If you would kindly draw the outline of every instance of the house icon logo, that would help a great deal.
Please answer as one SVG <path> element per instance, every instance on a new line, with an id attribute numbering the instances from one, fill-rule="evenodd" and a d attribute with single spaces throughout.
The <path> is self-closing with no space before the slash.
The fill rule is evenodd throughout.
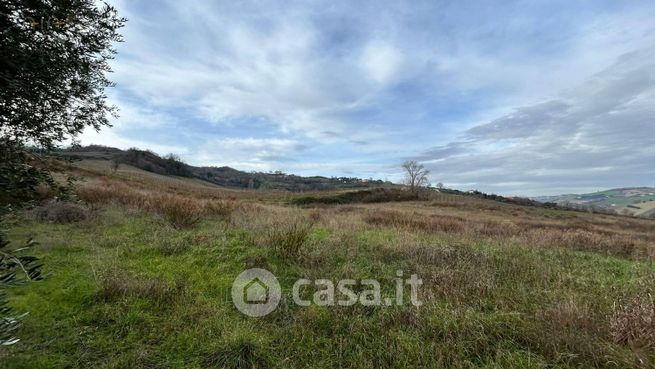
<path id="1" fill-rule="evenodd" d="M 253 304 L 265 304 L 269 299 L 269 290 L 267 285 L 259 278 L 255 278 L 246 285 L 243 292 L 244 296 L 243 298 L 246 303 Z"/>
<path id="2" fill-rule="evenodd" d="M 259 317 L 267 315 L 276 309 L 281 299 L 281 287 L 276 277 L 266 269 L 254 268 L 243 271 L 233 282 L 231 292 L 233 303 L 238 310 L 246 315 L 254 317 Z"/>

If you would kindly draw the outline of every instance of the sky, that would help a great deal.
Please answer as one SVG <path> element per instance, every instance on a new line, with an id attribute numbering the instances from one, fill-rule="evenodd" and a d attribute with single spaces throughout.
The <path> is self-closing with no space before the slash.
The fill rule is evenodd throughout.
<path id="1" fill-rule="evenodd" d="M 228 166 L 247 171 L 281 171 L 302 175 L 347 176 L 402 181 L 401 162 L 415 159 L 431 170 L 430 181 L 463 190 L 475 189 L 492 193 L 529 196 L 587 192 L 622 186 L 655 186 L 655 1 L 567 1 L 556 0 L 534 1 L 279 1 L 115 0 L 111 3 L 127 21 L 110 76 L 117 86 L 108 90 L 109 102 L 119 107 L 121 116 L 99 132 L 87 129 L 79 138 L 82 143 L 151 150 L 161 154 L 174 153 L 191 165 Z"/>

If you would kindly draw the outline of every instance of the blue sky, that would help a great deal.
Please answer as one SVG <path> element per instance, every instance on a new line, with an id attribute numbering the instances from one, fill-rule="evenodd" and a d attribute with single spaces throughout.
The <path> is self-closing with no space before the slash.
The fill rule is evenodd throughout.
<path id="1" fill-rule="evenodd" d="M 304 175 L 345 175 L 401 181 L 400 163 L 407 159 L 419 160 L 432 170 L 431 181 L 458 188 L 506 194 L 535 195 L 590 191 L 618 186 L 655 185 L 655 2 L 649 1 L 298 1 L 120 1 L 110 1 L 128 19 L 111 78 L 118 85 L 109 92 L 110 101 L 120 108 L 120 117 L 100 132 L 86 131 L 79 137 L 84 144 L 147 148 L 162 154 L 173 152 L 194 165 L 230 166 L 247 171 L 279 170 Z"/>

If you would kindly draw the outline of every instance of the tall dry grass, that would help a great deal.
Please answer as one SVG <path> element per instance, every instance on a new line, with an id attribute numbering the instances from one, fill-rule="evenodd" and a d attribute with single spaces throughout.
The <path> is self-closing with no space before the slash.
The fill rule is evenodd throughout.
<path id="1" fill-rule="evenodd" d="M 610 330 L 611 336 L 615 342 L 635 347 L 655 349 L 655 284 L 655 275 L 640 281 L 636 286 L 636 290 L 628 294 L 614 304 L 613 314 L 610 321 Z"/>
<path id="2" fill-rule="evenodd" d="M 32 213 L 37 219 L 53 223 L 61 223 L 59 224 L 81 221 L 87 219 L 90 215 L 89 209 L 79 204 L 70 202 L 53 200 L 33 209 Z"/>
<path id="3" fill-rule="evenodd" d="M 278 220 L 276 225 L 270 228 L 266 234 L 266 238 L 265 242 L 271 247 L 283 258 L 290 260 L 294 260 L 301 256 L 308 241 L 313 224 L 313 222 L 305 218 L 293 218 L 284 220 Z"/>
<path id="4" fill-rule="evenodd" d="M 78 197 L 85 202 L 91 204 L 99 204 L 116 203 L 138 209 L 159 216 L 175 228 L 187 228 L 193 226 L 203 217 L 212 216 L 228 219 L 238 205 L 237 201 L 222 199 L 201 199 L 180 194 L 162 193 L 136 189 L 119 182 L 104 182 L 79 186 L 76 190 Z"/>
<path id="5" fill-rule="evenodd" d="M 126 271 L 114 268 L 110 268 L 99 272 L 96 278 L 100 288 L 96 296 L 99 300 L 106 301 L 113 301 L 117 300 L 137 297 L 149 300 L 160 306 L 168 306 L 184 296 L 186 292 L 186 286 L 180 279 L 172 282 L 159 278 L 145 278 Z"/>
<path id="6" fill-rule="evenodd" d="M 244 204 L 231 216 L 231 225 L 235 228 L 241 230 L 246 243 L 253 246 L 272 249 L 279 257 L 288 261 L 295 261 L 304 255 L 313 227 L 320 217 L 312 210 L 307 215 L 303 210 L 274 206 L 264 206 L 256 204 Z"/>
<path id="7" fill-rule="evenodd" d="M 441 232 L 471 238 L 491 238 L 510 241 L 533 247 L 546 248 L 558 247 L 580 251 L 590 251 L 614 256 L 649 258 L 655 257 L 655 242 L 652 237 L 654 232 L 642 232 L 645 228 L 655 232 L 655 228 L 648 228 L 642 223 L 636 222 L 633 229 L 626 228 L 616 229 L 614 222 L 602 227 L 583 220 L 572 221 L 567 219 L 558 223 L 535 219 L 528 221 L 523 217 L 518 219 L 508 218 L 501 220 L 470 212 L 467 217 L 456 215 L 428 214 L 414 211 L 376 209 L 363 212 L 362 218 L 367 224 L 431 233 Z M 626 227 L 625 221 L 621 219 L 621 226 Z"/>

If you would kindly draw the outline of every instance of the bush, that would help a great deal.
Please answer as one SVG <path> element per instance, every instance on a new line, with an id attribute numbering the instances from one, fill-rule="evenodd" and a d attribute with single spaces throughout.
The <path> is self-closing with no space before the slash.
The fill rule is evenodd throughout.
<path id="1" fill-rule="evenodd" d="M 199 200 L 181 196 L 164 194 L 166 195 L 153 195 L 150 200 L 148 206 L 152 210 L 161 215 L 169 224 L 175 228 L 187 228 L 196 224 L 200 219 L 204 211 L 202 204 Z"/>
<path id="2" fill-rule="evenodd" d="M 77 187 L 76 192 L 78 197 L 85 202 L 89 204 L 94 204 L 98 203 L 103 204 L 112 202 L 116 202 L 125 205 L 137 207 L 143 207 L 147 199 L 147 195 L 121 183 L 103 183 L 99 185 L 86 185 Z"/>
<path id="3" fill-rule="evenodd" d="M 225 219 L 229 219 L 232 214 L 237 207 L 235 201 L 227 200 L 209 200 L 204 204 L 206 212 L 211 215 L 218 216 Z"/>
<path id="4" fill-rule="evenodd" d="M 77 193 L 79 198 L 90 204 L 100 203 L 101 204 L 113 202 L 143 210 L 152 213 L 160 215 L 175 228 L 187 228 L 194 225 L 205 215 L 217 216 L 228 219 L 237 207 L 237 202 L 230 200 L 203 200 L 191 197 L 180 195 L 154 193 L 135 189 L 120 183 L 104 183 L 99 185 L 88 185 L 77 187 Z"/>
<path id="5" fill-rule="evenodd" d="M 300 256 L 311 232 L 313 223 L 303 218 L 289 220 L 287 223 L 279 222 L 270 228 L 266 237 L 266 243 L 271 247 L 282 257 L 288 259 L 296 258 Z"/>
<path id="6" fill-rule="evenodd" d="M 89 210 L 82 205 L 70 202 L 60 201 L 51 201 L 44 205 L 34 209 L 34 214 L 37 219 L 53 223 L 70 223 L 84 220 L 88 218 L 89 214 Z"/>
<path id="7" fill-rule="evenodd" d="M 328 196 L 305 196 L 292 199 L 291 203 L 297 205 L 324 204 L 339 204 L 362 203 L 374 203 L 398 201 L 407 201 L 426 200 L 430 198 L 430 194 L 428 190 L 422 191 L 412 192 L 400 189 L 375 188 L 377 189 L 371 189 L 345 192 Z"/>

